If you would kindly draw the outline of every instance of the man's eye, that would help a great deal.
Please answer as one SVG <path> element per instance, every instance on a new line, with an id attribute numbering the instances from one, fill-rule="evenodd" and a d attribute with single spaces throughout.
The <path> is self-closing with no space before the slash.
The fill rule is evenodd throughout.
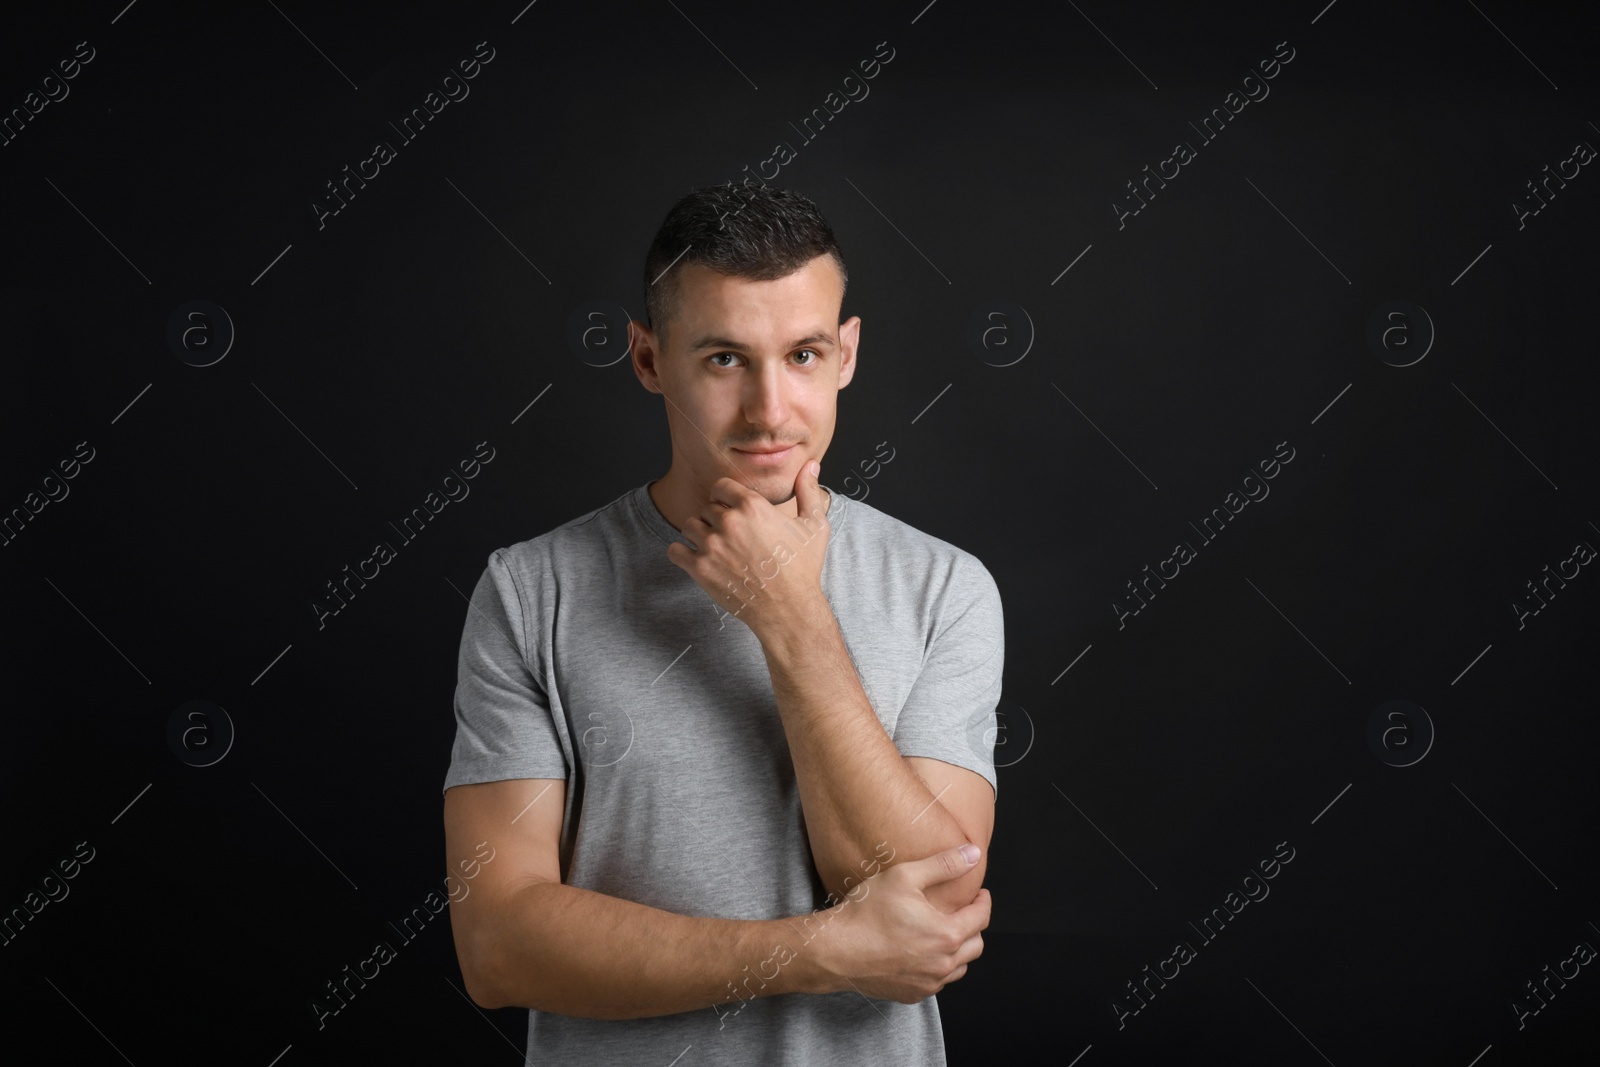
<path id="1" fill-rule="evenodd" d="M 821 355 L 816 350 L 806 349 L 796 353 L 797 357 L 801 355 L 809 355 L 810 359 L 802 362 L 802 366 L 810 366 L 820 361 Z M 735 359 L 739 358 L 736 353 L 728 352 L 718 352 L 706 358 L 710 361 L 716 361 L 725 357 Z M 724 369 L 732 365 L 728 363 L 713 362 L 713 365 Z"/>

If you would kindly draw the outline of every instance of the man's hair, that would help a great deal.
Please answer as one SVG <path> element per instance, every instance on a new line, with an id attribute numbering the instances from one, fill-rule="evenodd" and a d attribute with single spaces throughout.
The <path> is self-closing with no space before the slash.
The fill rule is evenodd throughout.
<path id="1" fill-rule="evenodd" d="M 664 336 L 666 323 L 681 310 L 680 270 L 684 265 L 695 262 L 722 274 L 754 281 L 778 280 L 795 272 L 820 255 L 830 255 L 837 267 L 843 289 L 847 284 L 847 270 L 832 231 L 814 202 L 797 192 L 766 186 L 736 185 L 731 182 L 692 189 L 669 210 L 647 253 L 643 275 L 646 325 Z"/>

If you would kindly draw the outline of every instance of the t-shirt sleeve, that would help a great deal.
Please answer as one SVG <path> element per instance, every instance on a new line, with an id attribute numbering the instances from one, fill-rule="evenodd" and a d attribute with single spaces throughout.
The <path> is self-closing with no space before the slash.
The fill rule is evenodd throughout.
<path id="1" fill-rule="evenodd" d="M 457 684 L 454 696 L 456 731 L 444 790 L 456 785 L 524 778 L 567 778 L 568 770 L 543 683 L 529 667 L 526 598 L 499 550 L 493 553 L 471 596 L 459 648 Z"/>
<path id="2" fill-rule="evenodd" d="M 996 712 L 1001 696 L 1004 655 L 1003 613 L 997 584 L 982 563 L 968 553 L 957 559 L 935 621 L 937 628 L 918 676 L 898 716 L 892 739 L 903 756 L 931 757 L 981 774 L 997 792 L 994 752 Z"/>

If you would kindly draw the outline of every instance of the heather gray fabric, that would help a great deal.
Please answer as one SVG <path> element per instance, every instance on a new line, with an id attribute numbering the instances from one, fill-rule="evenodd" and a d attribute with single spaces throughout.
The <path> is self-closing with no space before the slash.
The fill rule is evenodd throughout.
<path id="1" fill-rule="evenodd" d="M 455 740 L 445 786 L 518 778 L 562 778 L 568 785 L 559 857 L 563 882 L 682 914 L 747 920 L 804 915 L 827 905 L 805 835 L 800 795 L 761 646 L 745 624 L 722 610 L 666 553 L 668 543 L 683 539 L 654 506 L 646 484 L 545 534 L 492 553 L 472 596 L 459 649 Z M 868 698 L 902 755 L 928 756 L 977 772 L 995 786 L 992 742 L 1004 653 L 1001 601 L 994 580 L 976 557 L 857 500 L 832 491 L 822 582 Z M 945 1064 L 936 999 L 908 1005 L 849 992 L 824 995 L 786 994 L 635 1021 L 590 1020 L 530 1010 L 527 1054 L 532 1064 L 725 1065 Z M 739 991 L 759 989 L 761 958 L 726 977 Z M 787 947 L 805 951 L 798 935 Z"/>

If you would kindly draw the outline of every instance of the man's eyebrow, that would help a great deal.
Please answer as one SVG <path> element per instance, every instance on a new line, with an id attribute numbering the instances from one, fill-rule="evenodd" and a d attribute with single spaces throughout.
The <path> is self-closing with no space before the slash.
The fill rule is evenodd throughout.
<path id="1" fill-rule="evenodd" d="M 739 342 L 716 335 L 706 335 L 689 346 L 689 351 L 696 351 L 707 348 L 728 349 L 743 351 L 747 350 L 747 346 Z M 832 334 L 818 332 L 791 342 L 788 348 L 792 349 L 810 345 L 822 344 L 835 345 Z"/>

